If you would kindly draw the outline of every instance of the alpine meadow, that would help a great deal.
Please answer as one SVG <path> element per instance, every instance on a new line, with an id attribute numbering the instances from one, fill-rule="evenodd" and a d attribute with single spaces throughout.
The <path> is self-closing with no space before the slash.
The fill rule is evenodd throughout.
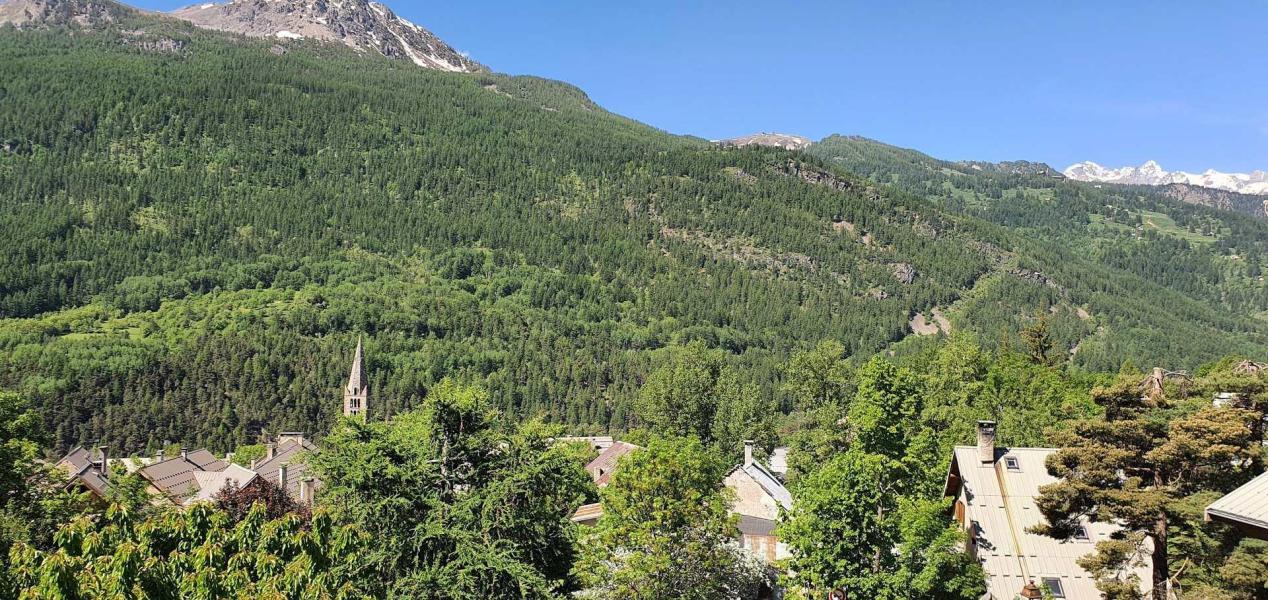
<path id="1" fill-rule="evenodd" d="M 1221 190 L 1198 179 L 1095 181 L 1033 161 L 944 160 L 853 134 L 815 140 L 774 135 L 718 140 L 672 133 L 605 109 L 568 82 L 495 72 L 374 1 L 233 0 L 160 14 L 103 0 L 0 0 L 0 588 L 0 598 L 115 599 L 573 598 L 594 599 L 1268 599 L 1268 282 L 1268 200 L 1250 174 Z"/>

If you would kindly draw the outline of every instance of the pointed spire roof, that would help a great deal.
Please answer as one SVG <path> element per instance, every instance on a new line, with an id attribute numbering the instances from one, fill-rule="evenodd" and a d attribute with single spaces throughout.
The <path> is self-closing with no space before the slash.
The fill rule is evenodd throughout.
<path id="1" fill-rule="evenodd" d="M 362 341 L 359 335 L 351 371 L 347 385 L 347 391 L 350 393 L 357 393 L 365 387 L 366 376 L 365 376 Z"/>

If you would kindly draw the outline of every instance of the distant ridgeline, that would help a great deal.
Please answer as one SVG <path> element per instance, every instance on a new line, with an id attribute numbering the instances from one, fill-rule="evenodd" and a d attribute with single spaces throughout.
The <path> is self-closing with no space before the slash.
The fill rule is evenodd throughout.
<path id="1" fill-rule="evenodd" d="M 803 152 L 759 147 L 721 147 L 696 138 L 673 136 L 603 110 L 570 85 L 535 78 L 438 72 L 312 40 L 249 39 L 196 29 L 185 22 L 127 12 L 94 27 L 0 29 L 0 360 L 0 385 L 34 397 L 60 450 L 101 439 L 122 454 L 176 440 L 222 452 L 271 430 L 325 431 L 335 416 L 346 350 L 362 332 L 369 350 L 365 377 L 377 392 L 371 419 L 411 407 L 446 375 L 479 381 L 506 412 L 567 424 L 578 433 L 627 427 L 629 402 L 666 347 L 695 340 L 724 350 L 746 379 L 786 405 L 778 370 L 792 352 L 824 339 L 838 339 L 851 357 L 924 348 L 949 331 L 970 331 L 986 344 L 1016 342 L 1018 330 L 1047 313 L 1055 347 L 1083 369 L 1116 370 L 1123 360 L 1182 368 L 1230 354 L 1268 355 L 1267 295 L 1258 274 L 1268 226 L 1251 217 L 1183 204 L 1157 194 L 1102 190 L 1024 169 L 977 173 L 936 163 L 914 166 L 909 156 L 877 145 L 818 143 Z"/>

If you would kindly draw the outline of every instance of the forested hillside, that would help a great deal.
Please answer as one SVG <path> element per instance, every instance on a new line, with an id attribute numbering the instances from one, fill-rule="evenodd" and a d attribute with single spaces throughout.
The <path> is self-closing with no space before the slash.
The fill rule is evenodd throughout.
<path id="1" fill-rule="evenodd" d="M 831 136 L 809 147 L 806 151 L 860 175 L 930 201 L 942 210 L 1003 226 L 1017 234 L 1018 250 L 1031 267 L 1086 300 L 1088 309 L 1114 304 L 1114 309 L 1101 308 L 1117 326 L 1134 328 L 1128 347 L 1120 347 L 1121 356 L 1138 359 L 1143 356 L 1130 348 L 1144 345 L 1157 349 L 1170 346 L 1178 331 L 1203 312 L 1232 315 L 1236 328 L 1257 329 L 1268 305 L 1268 288 L 1264 284 L 1261 265 L 1268 247 L 1268 226 L 1262 218 L 1179 201 L 1173 188 L 1091 184 L 1065 179 L 1047 166 L 1023 161 L 1006 163 L 952 162 L 856 136 Z M 1113 369 L 1112 364 L 1077 356 L 1074 361 L 1098 369 Z M 1182 365 L 1192 362 L 1181 354 L 1160 357 Z M 1166 288 L 1166 292 L 1140 283 L 1140 279 Z M 1123 279 L 1125 273 L 1139 279 Z M 1184 299 L 1169 295 L 1177 291 Z"/>
<path id="2" fill-rule="evenodd" d="M 33 398 L 58 448 L 104 439 L 121 453 L 153 448 L 168 440 L 225 450 L 277 429 L 325 430 L 333 418 L 354 340 L 365 335 L 376 417 L 401 412 L 447 375 L 478 381 L 510 416 L 540 416 L 582 432 L 629 427 L 629 401 L 670 348 L 696 340 L 720 350 L 760 395 L 788 408 L 780 367 L 793 352 L 833 338 L 851 358 L 935 339 L 912 335 L 914 319 L 948 315 L 942 329 L 970 329 L 989 343 L 1010 342 L 1042 312 L 1058 353 L 1091 370 L 1116 370 L 1121 361 L 1187 367 L 1233 353 L 1262 356 L 1268 348 L 1268 326 L 1252 315 L 1268 307 L 1257 266 L 1268 229 L 1254 219 L 1147 198 L 1109 202 L 1086 186 L 899 169 L 841 160 L 822 143 L 808 153 L 766 148 L 720 148 L 699 139 L 674 136 L 604 111 L 571 86 L 535 78 L 439 73 L 318 43 L 251 40 L 202 31 L 172 20 L 129 13 L 94 29 L 0 29 L 0 370 L 0 385 Z"/>

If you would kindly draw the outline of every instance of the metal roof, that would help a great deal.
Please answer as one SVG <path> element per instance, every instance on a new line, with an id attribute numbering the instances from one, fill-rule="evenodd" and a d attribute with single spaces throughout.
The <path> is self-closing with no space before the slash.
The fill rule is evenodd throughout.
<path id="1" fill-rule="evenodd" d="M 317 447 L 306 440 L 289 439 L 278 444 L 273 458 L 264 461 L 255 465 L 254 471 L 271 483 L 275 485 L 279 483 L 281 465 L 287 464 L 287 474 L 286 493 L 298 501 L 300 497 L 300 482 L 307 477 L 308 466 L 303 457 L 304 453 L 316 451 Z M 312 484 L 314 494 L 320 486 L 320 481 L 314 480 Z"/>
<path id="2" fill-rule="evenodd" d="M 993 462 L 982 462 L 977 446 L 955 447 L 947 492 L 965 500 L 965 522 L 969 527 L 974 553 L 988 575 L 988 595 L 999 600 L 1011 600 L 1032 580 L 1040 584 L 1045 577 L 1060 578 L 1067 598 L 1101 598 L 1093 577 L 1077 564 L 1077 559 L 1094 551 L 1097 542 L 1108 538 L 1120 528 L 1107 523 L 1084 523 L 1089 539 L 1064 541 L 1029 532 L 1029 528 L 1047 522 L 1034 503 L 1041 487 L 1059 481 L 1048 473 L 1044 460 L 1057 450 L 1048 448 L 996 448 Z M 1147 555 L 1143 565 L 1134 569 L 1145 587 L 1152 578 Z"/>
<path id="3" fill-rule="evenodd" d="M 1233 521 L 1268 531 L 1268 473 L 1264 473 L 1214 502 L 1206 508 L 1206 515 L 1210 517 Z"/>
<path id="4" fill-rule="evenodd" d="M 739 469 L 751 477 L 773 499 L 786 510 L 791 510 L 793 502 L 792 496 L 789 491 L 776 476 L 759 462 L 755 461 L 746 465 L 738 465 L 731 470 L 732 473 Z"/>
<path id="5" fill-rule="evenodd" d="M 159 491 L 179 501 L 197 492 L 197 486 L 194 473 L 200 471 L 221 471 L 227 467 L 227 463 L 218 459 L 204 448 L 189 452 L 183 457 L 179 456 L 148 465 L 138 471 Z"/>
<path id="6" fill-rule="evenodd" d="M 76 447 L 56 464 L 63 469 L 72 481 L 77 481 L 99 497 L 105 497 L 110 487 L 109 481 L 94 467 L 100 462 L 93 459 L 90 451 L 80 447 Z"/>
<path id="7" fill-rule="evenodd" d="M 769 459 L 769 469 L 771 472 L 781 476 L 786 475 L 788 469 L 787 460 L 789 449 L 788 447 L 777 447 L 772 452 Z"/>
<path id="8" fill-rule="evenodd" d="M 776 525 L 775 521 L 747 515 L 739 515 L 738 528 L 742 535 L 765 536 L 773 536 Z"/>
<path id="9" fill-rule="evenodd" d="M 236 464 L 230 464 L 221 471 L 198 471 L 193 473 L 194 480 L 197 490 L 185 503 L 212 500 L 222 489 L 231 484 L 239 488 L 245 487 L 258 477 L 255 472 Z"/>

